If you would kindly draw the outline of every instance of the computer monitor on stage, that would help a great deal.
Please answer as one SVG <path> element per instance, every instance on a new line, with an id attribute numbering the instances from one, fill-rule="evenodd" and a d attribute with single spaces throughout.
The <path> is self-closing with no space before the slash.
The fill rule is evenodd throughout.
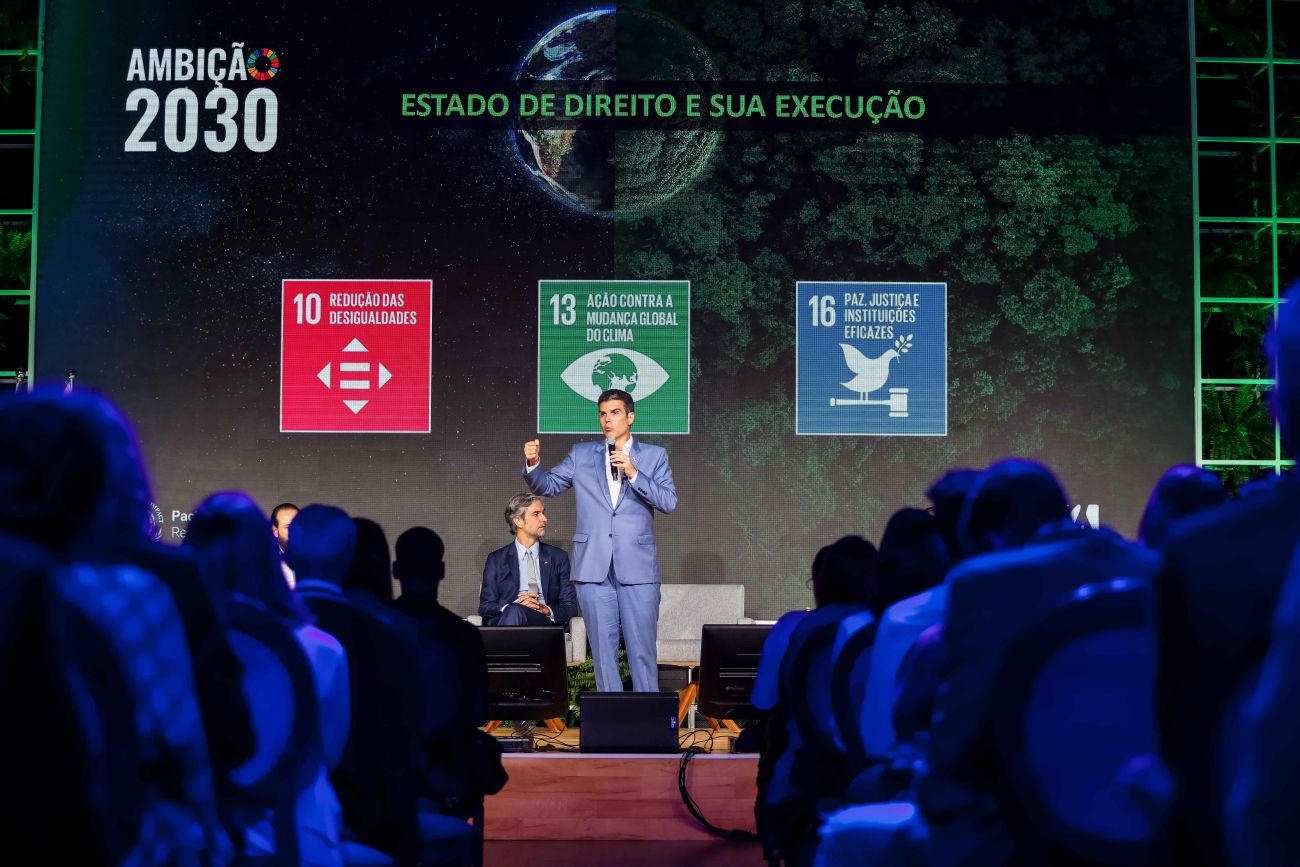
<path id="1" fill-rule="evenodd" d="M 480 632 L 485 648 L 488 677 L 488 719 L 537 720 L 564 717 L 569 709 L 569 701 L 566 668 L 564 630 L 561 626 L 513 626 L 509 627 L 482 627 Z"/>
<path id="2" fill-rule="evenodd" d="M 715 719 L 754 719 L 761 715 L 750 703 L 763 645 L 771 629 L 770 625 L 711 625 L 703 625 L 699 676 L 698 711 Z"/>

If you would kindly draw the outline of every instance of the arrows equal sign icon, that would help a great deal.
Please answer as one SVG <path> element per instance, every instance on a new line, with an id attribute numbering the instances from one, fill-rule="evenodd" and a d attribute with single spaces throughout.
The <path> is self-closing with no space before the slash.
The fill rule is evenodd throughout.
<path id="1" fill-rule="evenodd" d="M 339 390 L 350 391 L 369 391 L 372 387 L 370 375 L 373 365 L 368 361 L 339 361 L 336 366 L 339 376 L 336 385 Z M 380 362 L 376 362 L 375 389 L 383 388 L 392 378 L 391 372 Z M 334 363 L 327 363 L 316 375 L 327 388 L 334 388 L 332 368 Z M 343 403 L 356 415 L 368 404 L 369 399 L 344 399 Z M 342 351 L 346 353 L 355 353 L 362 354 L 370 351 L 355 337 Z M 348 374 L 351 378 L 342 378 Z"/>

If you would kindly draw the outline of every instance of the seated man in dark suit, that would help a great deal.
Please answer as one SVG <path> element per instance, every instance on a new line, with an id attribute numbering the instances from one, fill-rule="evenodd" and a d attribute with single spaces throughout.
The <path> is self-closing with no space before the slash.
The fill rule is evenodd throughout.
<path id="1" fill-rule="evenodd" d="M 343 809 L 344 824 L 362 843 L 385 852 L 404 865 L 419 859 L 419 829 L 417 811 L 419 764 L 419 732 L 424 702 L 415 649 L 394 626 L 349 599 L 342 590 L 356 546 L 356 526 L 346 512 L 332 506 L 310 505 L 296 517 L 285 558 L 297 576 L 296 591 L 317 620 L 315 624 L 336 638 L 346 650 L 350 672 L 352 721 L 342 759 L 331 777 Z"/>
<path id="2" fill-rule="evenodd" d="M 391 604 L 413 621 L 418 636 L 421 677 L 427 687 L 425 713 L 421 729 L 425 763 L 425 793 L 442 812 L 467 817 L 475 812 L 485 795 L 497 793 L 506 781 L 496 740 L 477 729 L 487 714 L 487 668 L 483 643 L 477 628 L 438 603 L 438 590 L 445 571 L 443 542 L 433 530 L 417 526 L 402 533 L 396 541 L 392 572 L 401 584 L 401 596 Z"/>
<path id="3" fill-rule="evenodd" d="M 485 563 L 479 610 L 485 626 L 539 625 L 565 625 L 578 611 L 576 592 L 570 579 L 570 560 L 563 550 L 540 541 L 545 533 L 547 521 L 543 499 L 531 492 L 513 496 L 505 508 L 505 520 L 513 539 L 511 543 L 489 554 Z"/>
<path id="4" fill-rule="evenodd" d="M 1169 864 L 1216 865 L 1230 862 L 1223 838 L 1224 797 L 1230 783 L 1222 774 L 1236 770 L 1247 775 L 1241 798 L 1255 812 L 1246 828 L 1256 836 L 1237 851 L 1241 864 L 1292 864 L 1296 848 L 1275 848 L 1281 833 L 1295 838 L 1285 804 L 1272 799 L 1281 793 L 1294 802 L 1294 791 L 1286 774 L 1294 767 L 1293 756 L 1279 751 L 1295 752 L 1294 737 L 1279 742 L 1275 724 L 1252 722 L 1247 734 L 1233 731 L 1238 720 L 1225 718 L 1225 711 L 1242 704 L 1275 636 L 1275 612 L 1284 643 L 1295 639 L 1285 627 L 1292 614 L 1276 610 L 1289 565 L 1300 541 L 1300 481 L 1293 471 L 1220 507 L 1194 515 L 1170 528 L 1163 547 L 1164 563 L 1157 585 L 1157 716 L 1163 760 L 1175 779 L 1174 838 Z M 1280 310 L 1268 350 L 1277 382 L 1273 401 L 1284 454 L 1295 455 L 1300 447 L 1300 291 L 1293 287 Z M 1266 720 L 1267 713 L 1286 712 L 1294 687 L 1278 689 L 1277 666 L 1267 666 L 1251 716 Z M 1258 738 L 1240 759 L 1233 755 L 1249 737 Z M 1276 661 L 1281 663 L 1288 651 L 1282 647 Z"/>

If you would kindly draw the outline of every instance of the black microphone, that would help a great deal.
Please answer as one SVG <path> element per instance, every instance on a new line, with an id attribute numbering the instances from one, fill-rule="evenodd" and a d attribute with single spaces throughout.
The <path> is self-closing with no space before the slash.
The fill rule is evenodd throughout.
<path id="1" fill-rule="evenodd" d="M 611 480 L 617 481 L 621 481 L 622 475 L 620 469 L 610 461 L 610 472 Z M 605 440 L 608 454 L 612 456 L 615 452 L 616 447 L 615 443 L 615 439 L 611 437 Z"/>

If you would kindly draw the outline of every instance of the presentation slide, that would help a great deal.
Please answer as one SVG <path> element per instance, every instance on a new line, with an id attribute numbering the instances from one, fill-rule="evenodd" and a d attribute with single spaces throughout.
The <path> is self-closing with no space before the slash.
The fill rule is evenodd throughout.
<path id="1" fill-rule="evenodd" d="M 575 443 L 600 439 L 595 398 L 606 388 L 624 388 L 637 401 L 633 436 L 668 449 L 680 506 L 654 522 L 663 581 L 746 585 L 746 613 L 762 620 L 811 603 L 808 567 L 817 548 L 851 532 L 876 541 L 894 509 L 926 505 L 926 487 L 943 471 L 1020 454 L 1058 471 L 1080 515 L 1130 535 L 1159 473 L 1194 456 L 1191 160 L 1185 3 L 1173 0 L 992 4 L 945 0 L 900 5 L 660 0 L 604 8 L 549 2 L 370 7 L 296 0 L 225 7 L 188 0 L 136 0 L 122 4 L 48 4 L 40 145 L 37 376 L 47 380 L 75 367 L 79 385 L 107 393 L 135 422 L 154 483 L 158 537 L 179 542 L 196 503 L 215 490 L 245 489 L 262 504 L 327 502 L 381 523 L 390 540 L 416 524 L 436 529 L 448 545 L 444 603 L 463 615 L 474 612 L 485 555 L 507 541 L 501 512 L 523 483 L 523 443 L 540 438 L 543 465 L 557 464 Z M 572 495 L 549 501 L 547 541 L 569 549 L 576 520 Z"/>

